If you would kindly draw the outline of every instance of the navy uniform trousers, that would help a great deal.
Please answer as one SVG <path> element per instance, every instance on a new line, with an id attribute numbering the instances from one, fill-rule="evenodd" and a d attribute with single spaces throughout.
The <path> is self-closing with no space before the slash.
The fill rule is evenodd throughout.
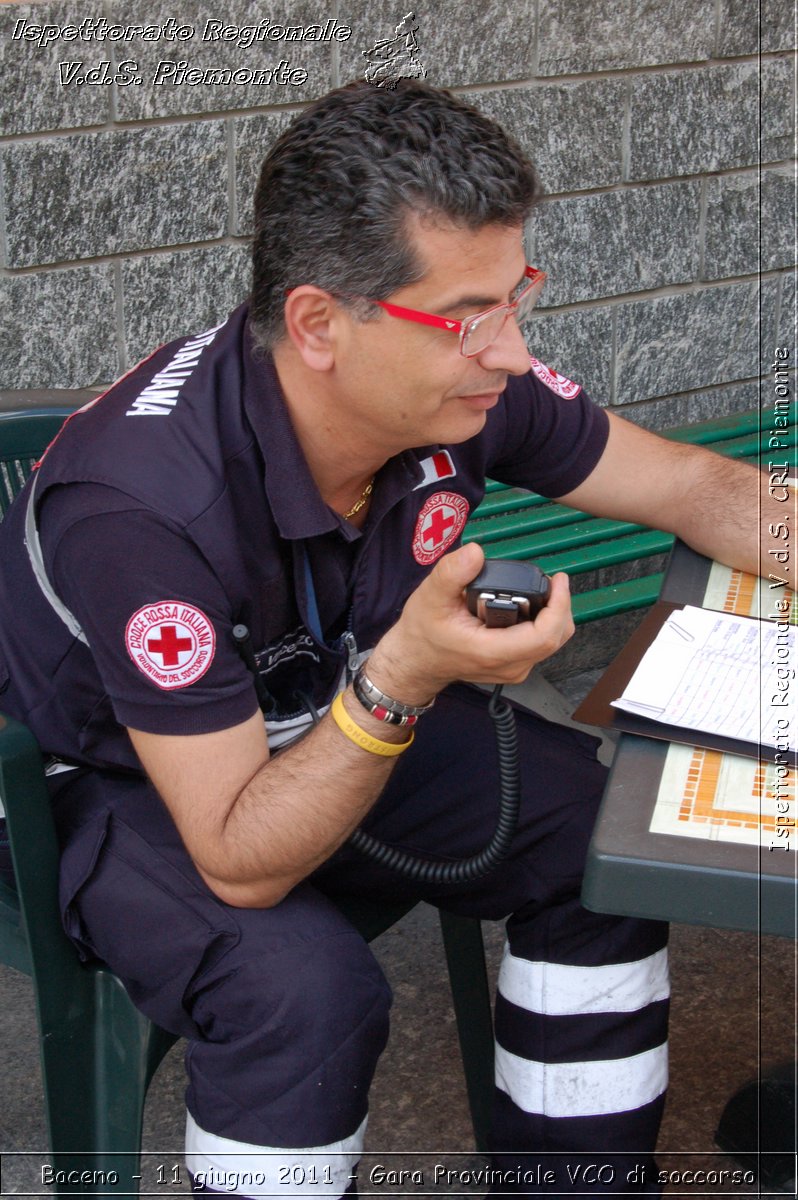
<path id="1" fill-rule="evenodd" d="M 500 867 L 474 884 L 438 886 L 412 884 L 345 846 L 317 873 L 271 909 L 236 909 L 219 902 L 197 875 L 163 806 L 150 787 L 137 778 L 89 772 L 57 777 L 54 804 L 62 845 L 62 901 L 67 930 L 83 952 L 105 961 L 123 979 L 135 1003 L 158 1024 L 188 1038 L 187 1157 L 188 1170 L 211 1190 L 241 1195 L 339 1195 L 354 1192 L 357 1161 L 363 1144 L 369 1085 L 388 1034 L 389 988 L 370 950 L 328 899 L 344 893 L 386 898 L 414 896 L 461 914 L 506 921 L 507 941 L 496 1001 L 496 1079 L 491 1192 L 526 1195 L 648 1193 L 641 1180 L 651 1165 L 666 1087 L 667 974 L 665 925 L 588 913 L 578 902 L 584 859 L 606 773 L 595 757 L 596 741 L 521 710 L 518 717 L 524 799 L 514 851 Z M 415 746 L 402 759 L 363 828 L 420 855 L 457 859 L 481 849 L 494 831 L 497 803 L 497 755 L 486 695 L 462 685 L 448 690 L 417 726 Z M 601 1165 L 601 1178 L 580 1176 L 587 1163 Z M 292 1178 L 286 1164 L 305 1164 Z"/>

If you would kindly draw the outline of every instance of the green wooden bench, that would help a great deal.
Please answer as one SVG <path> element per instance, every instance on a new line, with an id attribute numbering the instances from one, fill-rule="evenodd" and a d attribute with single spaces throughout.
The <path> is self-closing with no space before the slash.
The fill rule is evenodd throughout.
<path id="1" fill-rule="evenodd" d="M 663 578 L 659 556 L 669 552 L 674 540 L 673 535 L 634 524 L 597 518 L 529 492 L 489 481 L 485 498 L 466 526 L 464 540 L 482 544 L 488 558 L 532 559 L 547 573 L 564 571 L 573 577 L 624 564 L 635 564 L 635 578 L 578 591 L 573 595 L 573 613 L 578 624 L 648 606 L 657 599 Z M 672 440 L 704 445 L 721 454 L 754 462 L 758 461 L 761 438 L 764 461 L 768 459 L 767 439 L 770 430 L 761 433 L 762 413 L 757 409 L 660 432 Z M 795 445 L 796 433 L 792 429 L 790 445 Z"/>

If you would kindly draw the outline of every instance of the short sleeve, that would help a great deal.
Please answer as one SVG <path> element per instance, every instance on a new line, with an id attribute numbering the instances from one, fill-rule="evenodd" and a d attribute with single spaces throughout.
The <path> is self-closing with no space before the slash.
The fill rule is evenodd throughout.
<path id="1" fill-rule="evenodd" d="M 603 454 L 609 434 L 609 421 L 606 413 L 576 384 L 576 395 L 559 395 L 531 373 L 509 381 L 504 397 L 505 426 L 493 449 L 493 460 L 488 467 L 488 474 L 499 481 L 526 488 L 546 496 L 565 496 L 587 479 Z"/>
<path id="2" fill-rule="evenodd" d="M 87 483 L 54 488 L 44 497 L 39 515 L 45 566 L 56 593 L 81 625 L 94 664 L 119 724 L 154 733 L 192 734 L 225 729 L 245 721 L 257 710 L 251 678 L 231 636 L 235 617 L 223 585 L 189 538 L 158 515 L 110 488 Z"/>

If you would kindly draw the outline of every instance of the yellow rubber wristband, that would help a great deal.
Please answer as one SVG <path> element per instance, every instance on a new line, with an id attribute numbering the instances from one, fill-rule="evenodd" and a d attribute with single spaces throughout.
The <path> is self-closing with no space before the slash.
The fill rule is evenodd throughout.
<path id="1" fill-rule="evenodd" d="M 397 756 L 406 750 L 414 740 L 414 732 L 412 731 L 409 739 L 400 743 L 391 743 L 382 741 L 373 737 L 360 727 L 349 715 L 343 703 L 343 693 L 338 693 L 333 702 L 330 710 L 333 719 L 343 734 L 359 747 L 371 753 L 386 757 Z"/>

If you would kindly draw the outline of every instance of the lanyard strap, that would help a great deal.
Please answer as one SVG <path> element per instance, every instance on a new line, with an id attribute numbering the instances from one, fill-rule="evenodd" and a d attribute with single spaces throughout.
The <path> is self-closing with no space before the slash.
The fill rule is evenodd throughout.
<path id="1" fill-rule="evenodd" d="M 307 613 L 310 630 L 320 645 L 326 645 L 322 631 L 320 617 L 309 558 L 306 547 L 303 543 L 302 550 L 304 569 L 304 577 L 307 605 Z"/>

